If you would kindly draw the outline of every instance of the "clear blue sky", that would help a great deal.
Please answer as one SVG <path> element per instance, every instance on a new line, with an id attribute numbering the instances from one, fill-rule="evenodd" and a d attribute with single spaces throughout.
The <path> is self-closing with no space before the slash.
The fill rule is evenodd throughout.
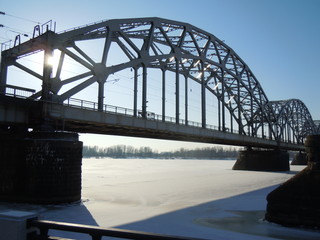
<path id="1" fill-rule="evenodd" d="M 320 68 L 320 0 L 226 0 L 222 1 L 210 0 L 199 0 L 195 1 L 187 0 L 127 0 L 115 1 L 101 0 L 79 1 L 55 1 L 18 0 L 14 1 L 7 1 L 1 4 L 0 10 L 14 16 L 0 15 L 0 23 L 9 28 L 0 28 L 0 41 L 16 36 L 10 30 L 14 29 L 28 32 L 32 32 L 34 23 L 17 18 L 20 17 L 43 23 L 51 19 L 57 22 L 57 32 L 70 28 L 106 19 L 145 17 L 160 17 L 189 23 L 213 34 L 227 43 L 248 65 L 262 86 L 269 100 L 275 100 L 297 98 L 303 101 L 309 109 L 314 119 L 320 119 L 320 78 L 318 72 Z M 120 137 L 82 136 L 83 143 L 92 145 L 96 144 L 108 146 L 120 143 L 130 144 L 135 146 L 146 145 L 163 150 L 182 146 L 187 147 L 196 145 L 192 144 L 183 144 L 164 141 L 147 141 Z"/>

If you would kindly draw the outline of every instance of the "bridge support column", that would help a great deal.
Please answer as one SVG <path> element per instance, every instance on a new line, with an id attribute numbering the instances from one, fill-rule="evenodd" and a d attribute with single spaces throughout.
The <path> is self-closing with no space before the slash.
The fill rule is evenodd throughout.
<path id="1" fill-rule="evenodd" d="M 78 142 L 78 134 L 74 133 L 58 132 L 21 132 L 17 133 L 3 132 L 0 135 L 0 201 L 21 202 L 43 204 L 62 203 L 79 201 L 81 197 L 81 173 L 82 151 L 82 142 Z"/>
<path id="2" fill-rule="evenodd" d="M 306 153 L 298 152 L 300 153 L 296 153 L 292 162 L 291 161 L 291 165 L 307 165 L 308 160 L 307 159 L 307 155 Z"/>
<path id="3" fill-rule="evenodd" d="M 236 162 L 233 167 L 233 170 L 241 170 L 262 171 L 289 171 L 289 156 L 288 152 L 284 151 L 276 150 L 255 150 L 249 149 L 244 151 L 240 151 Z"/>
<path id="4" fill-rule="evenodd" d="M 316 228 L 320 228 L 320 190 L 319 192 L 320 184 L 320 135 L 313 135 L 307 137 L 305 144 L 308 158 L 308 166 L 303 170 L 273 191 L 267 195 L 267 199 L 268 203 L 265 217 L 268 221 L 277 223 L 286 226 Z"/>

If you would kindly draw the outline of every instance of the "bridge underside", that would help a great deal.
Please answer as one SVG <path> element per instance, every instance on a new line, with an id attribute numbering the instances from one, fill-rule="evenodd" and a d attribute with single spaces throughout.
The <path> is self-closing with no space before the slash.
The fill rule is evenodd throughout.
<path id="1" fill-rule="evenodd" d="M 52 129 L 49 130 L 102 134 L 141 137 L 159 139 L 186 141 L 219 144 L 242 146 L 272 149 L 278 148 L 297 151 L 304 151 L 304 146 L 290 143 L 278 142 L 264 138 L 259 138 L 227 132 L 223 132 L 216 130 L 209 130 L 204 128 L 166 122 L 136 117 L 131 116 L 91 110 L 78 107 L 72 107 L 59 104 L 29 101 L 26 105 L 25 100 L 15 99 L 8 97 L 3 97 L 0 106 L 0 123 L 4 126 L 20 126 L 37 130 L 41 126 L 46 130 L 46 126 L 49 122 Z M 41 118 L 46 120 L 44 123 L 39 123 L 39 119 Z M 40 113 L 45 116 L 39 116 Z"/>

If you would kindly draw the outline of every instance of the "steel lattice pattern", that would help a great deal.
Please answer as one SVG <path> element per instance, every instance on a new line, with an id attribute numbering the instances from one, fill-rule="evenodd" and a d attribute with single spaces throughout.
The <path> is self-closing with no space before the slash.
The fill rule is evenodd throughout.
<path id="1" fill-rule="evenodd" d="M 201 91 L 201 104 L 202 126 L 206 128 L 206 94 L 213 94 L 219 100 L 219 130 L 226 131 L 226 110 L 232 119 L 230 128 L 232 133 L 233 121 L 239 134 L 254 136 L 260 134 L 271 139 L 302 143 L 306 135 L 314 133 L 318 130 L 307 108 L 300 100 L 293 99 L 285 101 L 269 101 L 260 84 L 248 66 L 230 47 L 213 35 L 189 24 L 160 18 L 143 18 L 139 19 L 118 19 L 105 21 L 70 30 L 57 34 L 53 33 L 49 43 L 50 49 L 44 46 L 40 36 L 37 45 L 29 43 L 25 48 L 18 46 L 3 53 L 3 58 L 11 58 L 5 64 L 17 67 L 45 81 L 45 70 L 41 77 L 16 61 L 12 61 L 12 56 L 16 59 L 40 50 L 44 50 L 49 54 L 54 50 L 61 51 L 60 58 L 55 77 L 47 79 L 50 83 L 46 89 L 45 84 L 41 90 L 33 95 L 34 98 L 46 98 L 46 92 L 53 94 L 56 101 L 62 102 L 94 83 L 99 83 L 99 90 L 97 94 L 99 107 L 102 108 L 103 104 L 105 83 L 110 75 L 129 68 L 134 70 L 134 81 L 136 81 L 138 69 L 143 69 L 142 106 L 142 114 L 145 118 L 147 98 L 147 69 L 160 69 L 164 72 L 169 71 L 174 73 L 176 77 L 176 96 L 179 91 L 179 78 L 190 79 L 199 84 Z M 61 77 L 65 55 L 72 59 L 88 70 L 69 78 L 63 79 Z M 81 47 L 78 43 L 103 38 L 104 44 L 100 50 L 102 59 L 97 60 L 92 58 Z M 126 56 L 126 60 L 118 64 L 108 65 L 108 60 L 111 44 L 116 44 L 120 52 Z M 85 79 L 85 80 L 65 91 L 61 90 L 64 86 Z M 179 119 L 179 103 L 176 103 L 176 112 L 177 124 Z M 137 112 L 137 94 L 134 98 L 134 112 Z M 179 102 L 179 95 L 175 100 Z M 186 112 L 186 123 L 188 117 Z"/>

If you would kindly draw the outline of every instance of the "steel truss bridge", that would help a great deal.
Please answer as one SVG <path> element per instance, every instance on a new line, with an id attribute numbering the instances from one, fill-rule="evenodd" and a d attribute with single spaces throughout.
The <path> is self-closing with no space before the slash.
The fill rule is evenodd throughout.
<path id="1" fill-rule="evenodd" d="M 277 101 L 269 101 L 259 82 L 245 62 L 226 44 L 212 34 L 186 23 L 158 18 L 139 18 L 137 19 L 117 19 L 104 21 L 57 33 L 48 25 L 35 27 L 32 39 L 23 43 L 17 37 L 13 47 L 2 51 L 0 89 L 1 96 L 0 109 L 0 122 L 6 129 L 16 126 L 21 126 L 38 130 L 47 128 L 70 131 L 158 138 L 270 148 L 278 147 L 295 150 L 302 150 L 305 136 L 319 132 L 317 127 L 304 103 L 297 99 Z M 124 81 L 124 88 L 117 88 Z M 113 93 L 114 88 L 118 95 Z"/>

